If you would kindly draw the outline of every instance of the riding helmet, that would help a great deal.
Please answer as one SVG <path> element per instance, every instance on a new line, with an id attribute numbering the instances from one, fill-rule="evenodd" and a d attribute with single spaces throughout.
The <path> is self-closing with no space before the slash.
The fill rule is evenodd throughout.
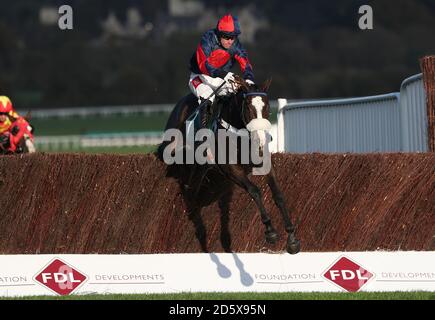
<path id="1" fill-rule="evenodd" d="M 12 109 L 12 103 L 8 97 L 6 96 L 0 96 L 0 113 L 7 113 L 11 111 Z"/>
<path id="2" fill-rule="evenodd" d="M 218 36 L 227 35 L 227 36 L 236 37 L 240 35 L 241 34 L 240 25 L 237 17 L 230 14 L 228 14 L 224 16 L 219 20 L 216 28 Z"/>

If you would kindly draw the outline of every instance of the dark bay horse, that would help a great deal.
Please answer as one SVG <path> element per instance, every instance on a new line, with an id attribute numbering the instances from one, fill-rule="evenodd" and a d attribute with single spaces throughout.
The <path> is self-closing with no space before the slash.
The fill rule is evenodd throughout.
<path id="1" fill-rule="evenodd" d="M 239 186 L 249 194 L 255 202 L 260 212 L 261 220 L 265 227 L 265 238 L 267 242 L 272 244 L 277 241 L 278 235 L 266 210 L 264 205 L 261 191 L 248 177 L 256 166 L 250 159 L 248 163 L 241 163 L 240 143 L 236 143 L 238 163 L 232 163 L 227 161 L 208 164 L 173 164 L 168 167 L 169 174 L 177 178 L 188 205 L 189 215 L 196 228 L 196 234 L 201 244 L 202 250 L 207 252 L 205 237 L 206 233 L 200 214 L 200 209 L 218 200 L 222 213 L 221 218 L 221 241 L 226 252 L 231 252 L 230 244 L 231 240 L 227 230 L 228 226 L 228 210 L 234 186 Z M 258 141 L 264 139 L 264 124 L 269 122 L 270 105 L 266 94 L 271 81 L 265 83 L 261 88 L 249 85 L 238 76 L 236 82 L 238 89 L 232 96 L 219 99 L 214 103 L 212 117 L 216 118 L 217 128 L 248 133 L 250 143 L 256 138 L 256 144 L 252 144 L 262 149 L 263 145 Z M 289 213 L 282 193 L 277 183 L 272 165 L 266 176 L 274 201 L 280 212 L 285 225 L 285 229 L 288 234 L 286 251 L 294 255 L 300 251 L 300 243 L 295 236 L 295 228 L 291 221 Z M 170 115 L 165 130 L 177 129 L 183 132 L 184 138 L 186 134 L 185 123 L 198 107 L 197 99 L 192 93 L 181 99 L 176 105 Z M 173 151 L 184 146 L 180 141 L 165 141 L 158 147 L 157 156 L 162 160 L 166 147 Z M 214 155 L 218 157 L 218 151 Z"/>

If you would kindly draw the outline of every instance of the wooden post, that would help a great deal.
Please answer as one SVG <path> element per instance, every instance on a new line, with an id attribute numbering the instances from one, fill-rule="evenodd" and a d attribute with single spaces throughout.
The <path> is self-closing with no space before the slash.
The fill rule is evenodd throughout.
<path id="1" fill-rule="evenodd" d="M 423 73 L 423 78 L 427 97 L 426 101 L 427 105 L 428 131 L 428 148 L 429 152 L 435 152 L 435 55 L 423 57 L 420 61 L 420 65 Z"/>

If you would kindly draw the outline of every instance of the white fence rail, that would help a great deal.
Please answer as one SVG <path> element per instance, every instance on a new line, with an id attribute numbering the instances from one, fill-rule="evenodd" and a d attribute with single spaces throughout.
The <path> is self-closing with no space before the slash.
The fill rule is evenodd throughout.
<path id="1" fill-rule="evenodd" d="M 122 115 L 139 114 L 147 114 L 159 112 L 170 112 L 173 108 L 175 104 L 156 104 L 154 105 L 138 105 L 116 106 L 87 107 L 64 108 L 52 109 L 37 109 L 31 111 L 32 117 L 41 119 L 46 118 L 60 118 L 77 117 L 100 116 Z M 21 114 L 25 114 L 29 110 L 21 109 L 16 110 Z"/>
<path id="2" fill-rule="evenodd" d="M 401 85 L 400 98 L 401 131 L 402 136 L 402 151 L 408 152 L 415 151 L 425 152 L 428 151 L 428 125 L 426 101 L 426 94 L 423 83 L 422 74 L 418 74 L 405 80 Z"/>
<path id="3" fill-rule="evenodd" d="M 402 84 L 400 93 L 394 93 L 368 97 L 344 99 L 323 100 L 288 103 L 286 99 L 278 99 L 278 151 L 283 152 L 305 153 L 316 152 L 356 152 L 360 153 L 373 152 L 417 151 L 422 152 L 427 151 L 427 121 L 425 95 L 421 74 L 406 79 Z"/>
<path id="4" fill-rule="evenodd" d="M 167 113 L 171 112 L 175 105 L 175 103 L 170 104 L 162 104 L 140 105 L 113 106 L 89 107 L 60 108 L 52 109 L 39 109 L 31 110 L 32 118 L 44 119 L 45 118 L 62 118 L 77 117 L 100 116 L 125 115 L 138 114 L 148 115 L 152 113 L 166 112 Z M 22 108 L 17 110 L 19 114 L 25 115 L 29 110 Z M 277 101 L 271 101 L 269 106 L 273 109 L 277 108 Z"/>

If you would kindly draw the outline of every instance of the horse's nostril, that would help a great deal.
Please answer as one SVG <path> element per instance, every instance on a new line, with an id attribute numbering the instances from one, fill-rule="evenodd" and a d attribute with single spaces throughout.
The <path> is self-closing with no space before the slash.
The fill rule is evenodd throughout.
<path id="1" fill-rule="evenodd" d="M 260 147 L 259 150 L 259 156 L 262 157 L 263 157 L 263 147 Z"/>

